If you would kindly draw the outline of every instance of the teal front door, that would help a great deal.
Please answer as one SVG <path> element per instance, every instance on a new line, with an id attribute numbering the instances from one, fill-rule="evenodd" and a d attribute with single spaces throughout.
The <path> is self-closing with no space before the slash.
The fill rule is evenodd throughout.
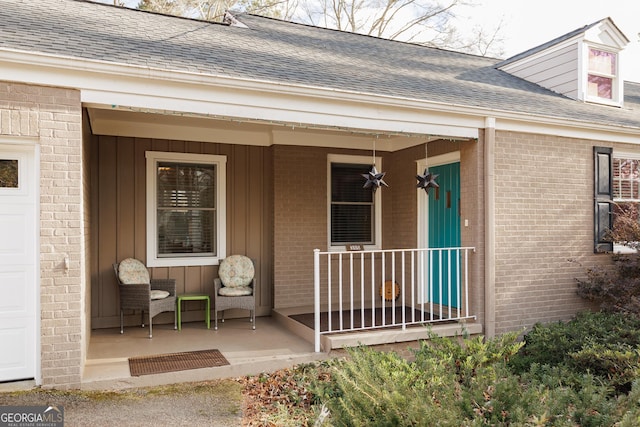
<path id="1" fill-rule="evenodd" d="M 430 190 L 428 198 L 428 248 L 457 248 L 461 246 L 460 214 L 460 163 L 456 162 L 428 168 L 431 173 L 439 175 L 436 181 L 440 188 Z M 433 251 L 431 255 L 429 272 L 431 289 L 428 291 L 434 303 L 458 308 L 459 282 L 458 262 L 459 252 L 450 250 L 441 251 Z"/>

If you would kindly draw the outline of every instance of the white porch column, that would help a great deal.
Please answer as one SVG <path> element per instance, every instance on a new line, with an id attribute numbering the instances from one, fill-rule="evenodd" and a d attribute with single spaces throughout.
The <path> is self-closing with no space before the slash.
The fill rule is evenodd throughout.
<path id="1" fill-rule="evenodd" d="M 485 120 L 484 145 L 485 193 L 485 323 L 485 333 L 486 337 L 490 338 L 495 336 L 495 280 L 496 276 L 495 265 L 495 131 L 496 119 L 488 116 Z"/>
<path id="2" fill-rule="evenodd" d="M 320 249 L 314 249 L 314 352 L 321 352 L 320 339 Z"/>

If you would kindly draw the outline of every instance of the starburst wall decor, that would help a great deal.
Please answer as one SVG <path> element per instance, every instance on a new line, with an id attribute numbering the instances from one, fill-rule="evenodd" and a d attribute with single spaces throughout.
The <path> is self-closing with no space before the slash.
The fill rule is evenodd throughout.
<path id="1" fill-rule="evenodd" d="M 360 175 L 366 179 L 366 181 L 363 188 L 371 188 L 374 193 L 379 187 L 384 186 L 388 187 L 388 185 L 383 179 L 386 173 L 387 172 L 378 172 L 376 168 L 375 163 L 367 174 L 362 174 Z"/>
<path id="2" fill-rule="evenodd" d="M 415 176 L 418 181 L 417 188 L 423 189 L 427 195 L 430 188 L 440 188 L 435 179 L 440 175 L 430 173 L 428 168 L 428 140 L 425 144 L 425 163 L 427 163 L 423 174 L 421 175 L 419 174 Z"/>
<path id="3" fill-rule="evenodd" d="M 424 172 L 421 176 L 420 174 L 416 175 L 416 179 L 418 180 L 417 188 L 424 189 L 427 194 L 428 194 L 430 188 L 438 188 L 439 186 L 435 181 L 439 174 L 433 174 L 429 172 L 428 168 L 425 168 Z"/>
<path id="4" fill-rule="evenodd" d="M 363 186 L 364 189 L 370 188 L 375 193 L 378 188 L 382 186 L 388 187 L 388 185 L 383 179 L 386 173 L 387 172 L 378 172 L 375 164 L 376 160 L 375 153 L 375 143 L 377 136 L 373 141 L 373 162 L 371 170 L 366 174 L 362 174 L 360 175 L 366 179 L 366 181 Z"/>

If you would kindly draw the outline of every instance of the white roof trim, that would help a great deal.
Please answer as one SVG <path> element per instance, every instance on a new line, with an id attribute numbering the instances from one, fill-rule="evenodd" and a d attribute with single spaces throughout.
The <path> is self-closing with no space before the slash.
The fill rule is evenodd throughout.
<path id="1" fill-rule="evenodd" d="M 456 106 L 426 102 L 418 100 L 307 86 L 157 69 L 18 51 L 0 50 L 0 67 L 3 71 L 3 80 L 35 84 L 75 88 L 81 91 L 81 99 L 83 103 L 102 108 L 127 108 L 161 110 L 244 119 L 252 119 L 268 122 L 272 121 L 411 134 L 435 134 L 446 136 L 477 138 L 480 121 L 473 115 L 461 116 Z M 431 117 L 427 110 L 435 110 L 437 117 Z"/>
<path id="2" fill-rule="evenodd" d="M 412 99 L 297 85 L 166 70 L 12 50 L 0 49 L 0 67 L 3 71 L 3 80 L 35 84 L 75 88 L 81 91 L 82 102 L 95 108 L 128 108 L 201 114 L 213 118 L 219 118 L 310 125 L 319 128 L 340 128 L 367 132 L 396 133 L 450 137 L 477 138 L 487 116 L 527 124 L 542 133 L 553 132 L 547 126 L 559 126 L 577 138 L 594 130 L 596 134 L 615 132 L 626 140 L 628 136 L 638 143 L 638 129 L 615 125 L 599 125 L 587 121 L 560 119 L 554 117 Z"/>
<path id="3" fill-rule="evenodd" d="M 615 25 L 609 18 L 607 18 L 588 30 L 584 34 L 584 40 L 588 42 L 602 44 L 606 46 L 610 49 L 615 49 L 620 50 L 630 43 L 627 38 Z M 605 34 L 609 40 L 615 44 L 615 46 L 613 46 L 604 39 Z"/>

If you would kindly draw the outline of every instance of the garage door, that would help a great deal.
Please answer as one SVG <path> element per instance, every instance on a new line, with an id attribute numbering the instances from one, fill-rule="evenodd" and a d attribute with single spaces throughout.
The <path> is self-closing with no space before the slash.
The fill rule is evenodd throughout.
<path id="1" fill-rule="evenodd" d="M 0 381 L 11 381 L 36 378 L 37 309 L 39 305 L 37 290 L 37 256 L 36 247 L 38 239 L 37 226 L 37 187 L 34 146 L 6 145 L 0 140 L 0 344 Z"/>

